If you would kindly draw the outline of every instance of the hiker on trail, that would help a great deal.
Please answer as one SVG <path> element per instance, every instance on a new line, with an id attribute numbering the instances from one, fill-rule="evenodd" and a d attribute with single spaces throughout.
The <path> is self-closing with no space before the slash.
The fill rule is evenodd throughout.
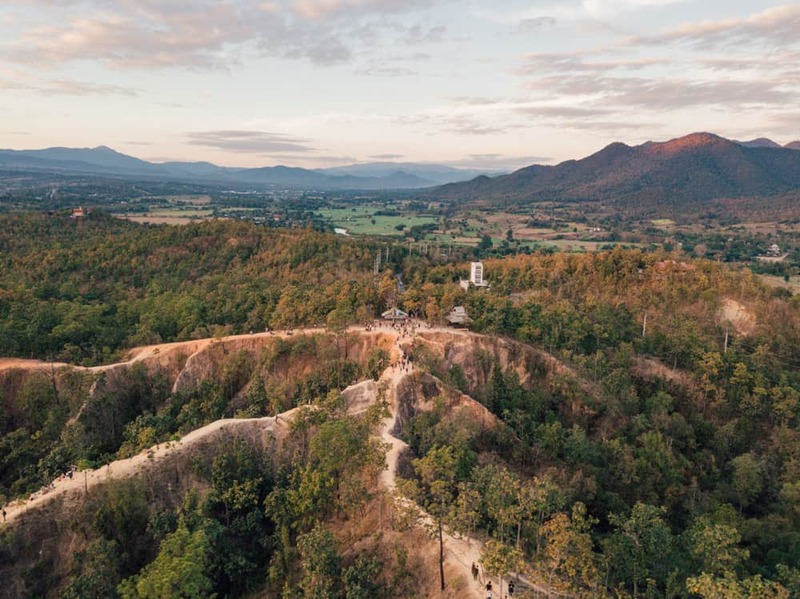
<path id="1" fill-rule="evenodd" d="M 3 522 L 5 523 L 7 514 L 7 513 L 4 508 L 2 511 Z"/>
<path id="2" fill-rule="evenodd" d="M 486 599 L 492 599 L 493 596 L 492 591 L 492 584 L 491 580 L 489 580 L 486 585 Z"/>
<path id="3" fill-rule="evenodd" d="M 477 581 L 479 572 L 478 566 L 473 562 L 471 567 L 471 571 L 473 578 L 474 581 Z"/>
<path id="4" fill-rule="evenodd" d="M 509 597 L 513 597 L 514 592 L 515 588 L 514 580 L 510 580 L 508 584 L 508 593 Z"/>

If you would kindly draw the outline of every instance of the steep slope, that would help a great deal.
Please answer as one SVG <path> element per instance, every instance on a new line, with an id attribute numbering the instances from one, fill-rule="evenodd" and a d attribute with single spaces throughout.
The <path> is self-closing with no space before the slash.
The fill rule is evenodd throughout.
<path id="1" fill-rule="evenodd" d="M 19 584 L 19 569 L 26 560 L 44 560 L 55 565 L 48 577 L 50 581 L 64 581 L 70 574 L 71 552 L 83 550 L 82 541 L 70 526 L 58 526 L 66 514 L 83 513 L 91 501 L 104 494 L 110 486 L 132 478 L 146 486 L 154 512 L 166 509 L 191 490 L 206 491 L 209 483 L 197 474 L 196 463 L 210 463 L 227 445 L 243 442 L 268 456 L 280 455 L 302 408 L 295 408 L 274 417 L 218 420 L 175 441 L 155 445 L 130 458 L 116 461 L 100 468 L 61 477 L 29 498 L 5 506 L 8 526 L 25 547 L 16 555 L 18 562 L 1 565 L 0 570 L 17 592 L 25 592 Z M 388 444 L 387 467 L 378 480 L 391 497 L 401 455 L 409 448 L 396 436 L 406 416 L 435 409 L 434 396 L 447 396 L 447 413 L 478 422 L 481 429 L 497 426 L 499 422 L 486 408 L 469 397 L 449 389 L 435 377 L 415 372 L 414 366 L 392 365 L 385 369 L 379 381 L 367 380 L 353 385 L 342 391 L 348 414 L 363 414 L 370 406 L 385 397 L 389 411 L 380 435 Z M 470 566 L 480 560 L 482 544 L 479 540 L 446 534 L 445 572 L 449 590 L 441 595 L 435 588 L 435 544 L 424 534 L 430 517 L 423 513 L 410 531 L 403 525 L 399 531 L 380 529 L 380 534 L 399 539 L 421 555 L 430 556 L 420 565 L 426 574 L 416 581 L 418 596 L 461 597 L 480 599 L 482 583 L 471 578 Z M 273 341 L 274 336 L 240 336 L 215 342 L 211 340 L 142 348 L 131 352 L 131 361 L 105 367 L 105 373 L 112 373 L 138 362 L 147 362 L 165 372 L 177 384 L 191 370 L 193 377 L 213 376 L 213 368 L 195 369 L 190 363 L 209 359 L 214 346 L 231 351 L 235 348 L 257 351 L 262 341 Z M 351 348 L 361 360 L 373 345 L 388 346 L 395 360 L 402 355 L 403 348 L 396 334 L 354 332 Z M 394 521 L 401 522 L 411 505 L 407 499 L 397 499 L 396 514 L 386 514 Z M 441 344 L 468 338 L 460 332 L 451 340 L 446 330 L 431 332 Z M 19 361 L 13 364 L 9 361 L 0 367 L 40 369 L 43 363 Z M 367 539 L 379 531 L 359 526 Z M 475 335 L 478 345 L 486 345 L 488 340 Z M 363 518 L 368 522 L 376 519 L 374 513 Z M 522 586 L 535 584 L 522 578 Z M 383 522 L 383 507 L 380 511 L 378 523 Z M 179 359 L 192 351 L 187 359 Z"/>
<path id="2" fill-rule="evenodd" d="M 748 147 L 709 133 L 696 133 L 663 143 L 650 142 L 633 147 L 617 142 L 582 160 L 564 162 L 555 166 L 533 165 L 505 176 L 440 187 L 431 194 L 441 198 L 515 202 L 552 200 L 573 201 L 602 201 L 625 206 L 651 207 L 661 205 L 680 205 L 719 198 L 762 197 L 797 191 L 800 187 L 800 154 L 784 148 L 764 147 Z"/>

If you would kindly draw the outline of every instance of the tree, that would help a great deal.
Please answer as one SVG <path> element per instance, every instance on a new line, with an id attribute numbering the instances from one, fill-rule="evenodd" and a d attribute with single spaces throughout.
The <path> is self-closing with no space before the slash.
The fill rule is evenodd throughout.
<path id="1" fill-rule="evenodd" d="M 632 585 L 634 598 L 638 596 L 639 583 L 650 578 L 657 579 L 668 563 L 673 540 L 671 532 L 663 519 L 665 508 L 652 506 L 637 501 L 628 517 L 612 514 L 609 519 L 616 528 L 606 543 L 606 556 L 614 566 L 618 579 Z"/>
<path id="2" fill-rule="evenodd" d="M 302 575 L 300 585 L 304 597 L 311 599 L 334 599 L 339 596 L 338 581 L 341 571 L 340 557 L 338 551 L 336 541 L 331 532 L 318 526 L 298 538 L 298 546 L 301 557 Z"/>
<path id="3" fill-rule="evenodd" d="M 749 557 L 749 553 L 746 549 L 739 547 L 741 536 L 738 530 L 732 525 L 714 522 L 707 516 L 699 516 L 687 533 L 690 553 L 697 563 L 699 572 L 716 575 L 735 572 L 743 561 Z"/>
<path id="4" fill-rule="evenodd" d="M 61 594 L 62 599 L 91 599 L 99 597 L 111 597 L 115 595 L 117 584 L 120 578 L 119 572 L 120 566 L 119 552 L 115 542 L 104 539 L 98 539 L 89 544 L 85 551 L 78 552 L 75 556 L 74 565 L 75 571 L 70 581 Z"/>
<path id="5" fill-rule="evenodd" d="M 487 541 L 481 554 L 480 562 L 486 574 L 490 576 L 496 576 L 500 578 L 500 596 L 502 596 L 503 578 L 510 573 L 518 571 L 523 562 L 523 555 L 520 550 L 512 546 L 496 540 Z"/>
<path id="6" fill-rule="evenodd" d="M 749 506 L 753 499 L 760 494 L 763 488 L 763 473 L 764 467 L 762 461 L 751 452 L 735 457 L 731 462 L 732 469 L 731 482 L 734 493 L 741 513 L 743 508 Z"/>
<path id="7" fill-rule="evenodd" d="M 212 592 L 214 583 L 207 575 L 206 570 L 210 555 L 210 543 L 203 528 L 191 533 L 185 524 L 181 524 L 177 530 L 169 535 L 162 541 L 158 555 L 155 560 L 144 568 L 139 575 L 125 580 L 117 587 L 122 599 L 214 598 L 217 594 Z"/>
<path id="8" fill-rule="evenodd" d="M 376 597 L 384 596 L 385 590 L 376 582 L 381 572 L 381 564 L 377 557 L 373 555 L 360 554 L 356 559 L 352 565 L 344 569 L 342 576 L 344 587 L 345 599 L 372 599 Z"/>
<path id="9" fill-rule="evenodd" d="M 555 515 L 541 527 L 541 533 L 544 543 L 540 556 L 548 574 L 548 584 L 552 586 L 552 578 L 556 577 L 566 583 L 566 590 L 597 589 L 599 575 L 597 567 L 597 557 L 592 550 L 591 525 L 597 521 L 587 515 L 586 506 L 578 501 L 573 507 L 571 517 L 562 512 Z"/>
<path id="10" fill-rule="evenodd" d="M 414 470 L 420 480 L 420 491 L 417 495 L 423 506 L 435 520 L 438 533 L 439 545 L 439 559 L 440 581 L 441 590 L 445 591 L 444 564 L 443 531 L 444 522 L 455 496 L 456 490 L 455 482 L 457 459 L 450 447 L 439 447 L 430 450 L 423 458 L 419 458 L 413 461 Z"/>
<path id="11" fill-rule="evenodd" d="M 687 579 L 687 590 L 692 593 L 698 595 L 704 599 L 789 599 L 790 595 L 788 590 L 778 583 L 764 579 L 759 575 L 740 581 L 732 572 L 720 577 L 709 573 L 704 573 L 697 577 L 691 577 Z"/>
<path id="12" fill-rule="evenodd" d="M 451 513 L 450 520 L 456 529 L 467 534 L 469 540 L 474 531 L 476 523 L 480 516 L 480 508 L 482 499 L 481 494 L 474 484 L 469 482 L 463 482 L 458 484 L 458 494 Z"/>

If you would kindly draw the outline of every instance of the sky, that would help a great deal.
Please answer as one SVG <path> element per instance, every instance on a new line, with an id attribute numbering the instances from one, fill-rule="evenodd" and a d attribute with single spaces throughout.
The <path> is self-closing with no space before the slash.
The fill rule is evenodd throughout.
<path id="1" fill-rule="evenodd" d="M 210 161 L 220 165 L 250 167 L 281 164 L 314 168 L 375 161 L 433 162 L 471 168 L 506 170 L 534 163 L 550 164 L 588 155 L 617 140 L 631 144 L 667 140 L 700 130 L 742 140 L 765 136 L 783 144 L 800 138 L 800 3 L 746 0 L 3 0 L 0 9 L 0 147 L 18 149 L 107 146 L 150 161 Z"/>

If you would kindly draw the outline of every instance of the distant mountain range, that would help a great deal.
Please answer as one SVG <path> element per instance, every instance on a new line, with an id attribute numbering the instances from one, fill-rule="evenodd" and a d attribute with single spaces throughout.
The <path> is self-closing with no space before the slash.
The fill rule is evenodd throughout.
<path id="1" fill-rule="evenodd" d="M 39 150 L 0 150 L 0 169 L 30 170 L 56 173 L 203 183 L 260 188 L 285 188 L 309 190 L 380 190 L 425 189 L 425 197 L 460 200 L 480 200 L 489 202 L 564 201 L 601 201 L 622 206 L 682 205 L 687 202 L 723 198 L 764 197 L 800 191 L 800 140 L 782 146 L 766 138 L 735 142 L 710 133 L 694 133 L 668 142 L 651 142 L 634 147 L 617 142 L 581 160 L 570 160 L 554 166 L 534 165 L 506 174 L 454 168 L 438 164 L 378 162 L 314 170 L 282 166 L 255 168 L 221 167 L 208 162 L 176 162 L 154 163 L 123 154 L 104 146 L 93 148 L 51 148 Z"/>
<path id="2" fill-rule="evenodd" d="M 569 201 L 601 201 L 620 206 L 677 206 L 696 201 L 726 198 L 763 197 L 800 191 L 800 142 L 794 142 L 783 147 L 763 138 L 747 142 L 735 142 L 710 133 L 696 133 L 666 142 L 649 142 L 634 147 L 621 143 L 614 143 L 583 159 L 566 161 L 554 166 L 533 165 L 503 176 L 493 178 L 482 176 L 468 182 L 449 184 L 433 190 L 431 196 L 442 199 L 519 203 L 550 200 Z"/>
<path id="3" fill-rule="evenodd" d="M 255 168 L 221 167 L 208 162 L 177 162 L 153 163 L 123 154 L 105 146 L 93 148 L 69 148 L 59 147 L 37 150 L 0 150 L 0 168 L 23 169 L 70 174 L 142 178 L 151 179 L 245 185 L 313 190 L 372 190 L 419 189 L 453 182 L 469 180 L 487 171 L 468 170 L 433 164 L 379 162 L 315 170 L 282 166 Z"/>

